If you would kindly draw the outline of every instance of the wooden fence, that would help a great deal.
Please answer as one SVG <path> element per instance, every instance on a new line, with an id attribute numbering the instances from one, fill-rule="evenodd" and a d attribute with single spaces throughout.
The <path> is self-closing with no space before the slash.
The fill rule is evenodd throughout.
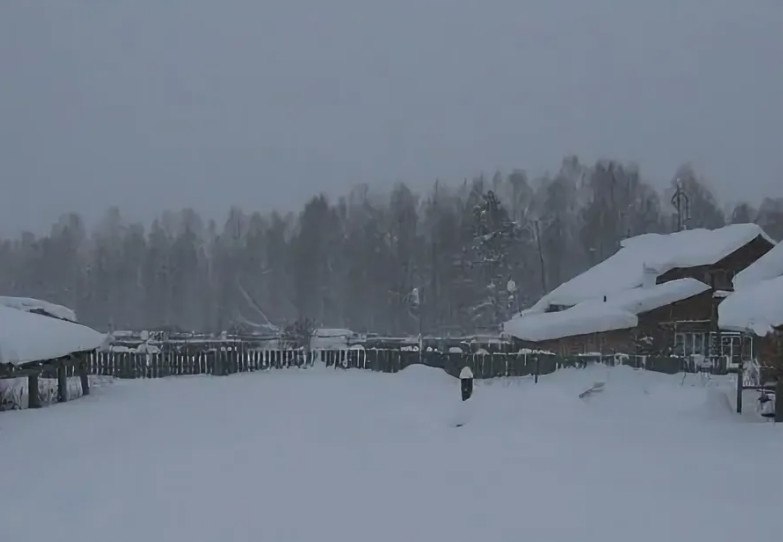
<path id="1" fill-rule="evenodd" d="M 456 378 L 465 365 L 471 368 L 476 379 L 531 376 L 537 381 L 539 376 L 550 374 L 564 367 L 585 367 L 591 363 L 622 364 L 642 369 L 670 374 L 705 371 L 721 374 L 726 374 L 726 365 L 718 363 L 706 368 L 676 357 L 650 357 L 617 355 L 561 357 L 543 353 L 444 353 L 437 351 L 418 352 L 399 349 L 349 349 L 311 352 L 307 354 L 300 350 L 270 350 L 244 349 L 241 344 L 233 343 L 227 346 L 198 351 L 152 353 L 136 352 L 100 352 L 84 353 L 41 364 L 16 369 L 11 372 L 0 374 L 0 378 L 27 378 L 29 407 L 36 408 L 46 402 L 39 392 L 39 378 L 57 381 L 57 401 L 68 401 L 68 381 L 70 377 L 79 376 L 82 395 L 89 394 L 88 374 L 109 376 L 123 379 L 152 378 L 185 375 L 225 375 L 263 370 L 311 367 L 317 363 L 336 369 L 361 369 L 387 373 L 395 373 L 411 365 L 420 364 L 441 369 Z"/>
<path id="2" fill-rule="evenodd" d="M 106 375 L 121 378 L 157 378 L 182 375 L 225 375 L 263 370 L 291 368 L 306 368 L 318 363 L 337 369 L 363 369 L 393 374 L 415 363 L 442 369 L 455 378 L 463 367 L 469 366 L 478 379 L 512 376 L 536 376 L 550 374 L 563 367 L 584 367 L 590 363 L 623 364 L 663 373 L 698 372 L 699 368 L 679 358 L 664 357 L 594 356 L 561 357 L 549 354 L 501 353 L 484 354 L 444 353 L 435 351 L 419 353 L 397 349 L 370 349 L 317 351 L 306 354 L 300 350 L 244 350 L 240 348 L 224 348 L 194 353 L 175 353 L 97 352 L 90 355 L 87 361 L 88 373 L 96 375 Z M 722 373 L 724 369 L 716 367 L 711 372 Z"/>
<path id="3" fill-rule="evenodd" d="M 558 359 L 553 356 L 540 356 L 497 353 L 493 354 L 445 354 L 437 352 L 427 352 L 420 357 L 418 352 L 382 349 L 318 351 L 308 354 L 295 350 L 250 350 L 232 349 L 183 354 L 175 353 L 97 352 L 88 357 L 88 373 L 96 375 L 106 375 L 121 378 L 157 378 L 182 375 L 224 375 L 262 370 L 311 367 L 317 362 L 334 369 L 364 369 L 387 373 L 395 373 L 413 364 L 421 364 L 442 369 L 456 377 L 461 368 L 467 365 L 473 369 L 476 378 L 488 378 L 504 376 L 522 376 L 538 374 L 548 374 L 563 366 L 577 364 Z"/>

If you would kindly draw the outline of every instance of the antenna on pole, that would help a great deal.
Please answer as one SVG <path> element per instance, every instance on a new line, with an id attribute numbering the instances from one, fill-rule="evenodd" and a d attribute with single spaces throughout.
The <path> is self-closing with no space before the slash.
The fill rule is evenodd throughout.
<path id="1" fill-rule="evenodd" d="M 677 212 L 676 218 L 677 222 L 676 227 L 676 231 L 681 231 L 687 228 L 687 221 L 690 217 L 690 200 L 688 194 L 683 190 L 681 181 L 678 177 L 675 181 L 675 191 L 671 199 L 671 203 L 675 208 Z"/>

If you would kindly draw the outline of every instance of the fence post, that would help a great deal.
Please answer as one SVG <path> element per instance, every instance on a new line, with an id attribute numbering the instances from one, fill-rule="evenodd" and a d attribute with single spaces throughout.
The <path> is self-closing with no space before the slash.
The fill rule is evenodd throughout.
<path id="1" fill-rule="evenodd" d="M 39 392 L 39 373 L 31 373 L 28 377 L 28 408 L 34 409 L 35 408 L 40 408 L 41 404 Z"/>
<path id="2" fill-rule="evenodd" d="M 81 385 L 82 395 L 85 396 L 90 394 L 88 374 L 87 367 L 87 363 L 83 358 L 79 364 L 79 374 Z"/>
<path id="3" fill-rule="evenodd" d="M 744 372 L 743 363 L 742 359 L 740 359 L 738 368 L 737 377 L 736 401 L 737 405 L 737 413 L 741 414 L 743 405 L 742 403 L 742 399 L 744 383 Z M 775 398 L 779 401 L 779 395 Z"/>
<path id="4" fill-rule="evenodd" d="M 536 354 L 534 357 L 535 362 L 534 383 L 538 383 L 539 376 L 540 372 L 540 356 Z"/>
<path id="5" fill-rule="evenodd" d="M 58 394 L 58 402 L 67 402 L 68 398 L 67 379 L 67 375 L 65 363 L 61 361 L 57 366 Z"/>
<path id="6" fill-rule="evenodd" d="M 221 348 L 216 351 L 215 368 L 214 374 L 218 376 L 225 376 L 225 364 L 224 353 Z"/>

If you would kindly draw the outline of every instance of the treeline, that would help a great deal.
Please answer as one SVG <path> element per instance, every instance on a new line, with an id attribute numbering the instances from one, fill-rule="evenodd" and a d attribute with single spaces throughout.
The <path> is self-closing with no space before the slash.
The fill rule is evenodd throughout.
<path id="1" fill-rule="evenodd" d="M 166 327 L 197 331 L 262 331 L 307 318 L 323 326 L 384 333 L 469 333 L 493 329 L 513 312 L 535 301 L 542 293 L 614 253 L 624 237 L 647 232 L 669 232 L 676 226 L 671 201 L 675 186 L 660 194 L 641 178 L 638 168 L 609 160 L 586 166 L 573 157 L 564 160 L 557 174 L 530 180 L 522 170 L 449 186 L 436 182 L 426 194 L 417 194 L 402 183 L 383 196 L 361 186 L 334 201 L 322 195 L 312 198 L 298 214 L 252 213 L 233 207 L 222 224 L 202 219 L 193 209 L 164 213 L 149 226 L 124 221 L 119 209 L 112 208 L 90 233 L 77 213 L 61 217 L 45 237 L 24 233 L 19 238 L 0 241 L 0 293 L 41 298 L 73 307 L 82 321 L 101 329 L 145 329 Z M 693 169 L 685 165 L 676 175 L 689 204 L 681 207 L 688 227 L 718 227 L 730 222 L 757 222 L 774 237 L 783 238 L 783 198 L 763 200 L 758 208 L 744 202 L 727 210 Z"/>

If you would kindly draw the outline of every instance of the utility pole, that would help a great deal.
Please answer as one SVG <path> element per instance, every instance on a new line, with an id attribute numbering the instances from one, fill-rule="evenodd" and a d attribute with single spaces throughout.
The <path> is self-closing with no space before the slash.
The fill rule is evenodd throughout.
<path id="1" fill-rule="evenodd" d="M 671 204 L 676 208 L 677 216 L 676 231 L 679 232 L 686 228 L 686 222 L 689 217 L 690 219 L 690 201 L 688 196 L 682 188 L 682 184 L 679 178 L 675 181 L 676 190 L 671 199 Z"/>
<path id="2" fill-rule="evenodd" d="M 538 251 L 540 263 L 541 278 L 542 284 L 542 294 L 546 295 L 547 291 L 546 277 L 545 270 L 545 264 L 542 247 L 541 240 L 539 225 L 539 221 L 535 219 L 534 224 Z"/>

